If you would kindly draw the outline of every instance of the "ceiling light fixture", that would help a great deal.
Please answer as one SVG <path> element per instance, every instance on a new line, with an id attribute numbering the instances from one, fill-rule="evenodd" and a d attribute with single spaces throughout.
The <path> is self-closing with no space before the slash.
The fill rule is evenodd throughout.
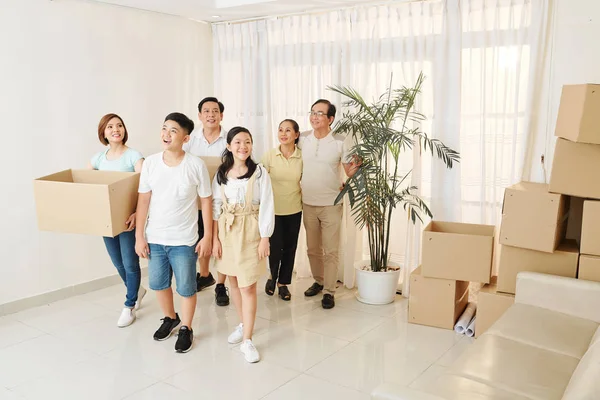
<path id="1" fill-rule="evenodd" d="M 218 15 L 213 15 L 212 18 L 220 18 L 220 16 Z"/>

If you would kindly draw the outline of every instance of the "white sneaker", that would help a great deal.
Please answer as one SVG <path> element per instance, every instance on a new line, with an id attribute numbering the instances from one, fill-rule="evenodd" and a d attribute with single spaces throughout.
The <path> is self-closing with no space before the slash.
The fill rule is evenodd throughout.
<path id="1" fill-rule="evenodd" d="M 245 356 L 245 360 L 250 363 L 255 363 L 259 361 L 260 360 L 260 356 L 258 351 L 251 340 L 249 339 L 248 339 L 244 341 L 240 347 L 240 349 L 244 355 Z"/>
<path id="2" fill-rule="evenodd" d="M 242 342 L 243 338 L 243 323 L 240 323 L 235 329 L 229 336 L 228 339 L 228 343 L 233 344 L 237 344 Z"/>
<path id="3" fill-rule="evenodd" d="M 134 307 L 136 311 L 137 309 L 138 311 L 141 306 L 142 299 L 143 299 L 147 292 L 147 291 L 144 287 L 140 285 L 138 292 L 137 300 Z"/>
<path id="4" fill-rule="evenodd" d="M 129 326 L 130 325 L 135 321 L 136 317 L 135 311 L 134 309 L 125 307 L 122 311 L 121 315 L 119 318 L 117 325 L 120 328 Z"/>

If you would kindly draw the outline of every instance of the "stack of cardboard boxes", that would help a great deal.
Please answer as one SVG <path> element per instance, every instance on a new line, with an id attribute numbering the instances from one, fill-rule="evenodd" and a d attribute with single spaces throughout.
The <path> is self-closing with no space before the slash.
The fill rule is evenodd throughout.
<path id="1" fill-rule="evenodd" d="M 491 279 L 495 226 L 432 221 L 423 231 L 422 264 L 410 275 L 409 322 L 419 324 L 449 329 L 453 329 L 457 320 L 465 309 L 469 300 L 469 282 L 489 283 Z"/>
<path id="2" fill-rule="evenodd" d="M 450 292 L 440 298 L 442 291 L 431 284 L 427 294 L 423 286 L 432 278 L 456 279 L 455 292 L 465 291 L 469 281 L 485 283 L 478 295 L 476 337 L 485 332 L 514 302 L 517 274 L 522 271 L 538 272 L 575 278 L 600 281 L 600 193 L 600 179 L 596 176 L 600 170 L 600 85 L 568 85 L 563 87 L 555 134 L 557 138 L 549 185 L 529 182 L 521 182 L 505 189 L 499 240 L 498 276 L 491 277 L 491 244 L 465 240 L 467 231 L 459 231 L 468 225 L 433 222 L 423 232 L 422 266 L 411 275 L 411 295 L 409 301 L 409 322 L 451 329 L 468 301 L 462 297 L 454 302 L 453 315 L 447 309 L 451 303 Z M 582 217 L 569 221 L 570 204 L 583 201 Z M 574 237 L 581 240 L 566 239 L 568 222 L 573 225 Z M 435 318 L 443 313 L 447 314 L 443 324 Z M 470 231 L 478 236 L 483 232 Z"/>

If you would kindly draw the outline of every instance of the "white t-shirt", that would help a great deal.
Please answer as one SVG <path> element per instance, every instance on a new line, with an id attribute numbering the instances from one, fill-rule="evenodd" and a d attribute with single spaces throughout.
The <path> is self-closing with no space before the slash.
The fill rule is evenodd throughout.
<path id="1" fill-rule="evenodd" d="M 183 150 L 197 157 L 221 157 L 226 147 L 226 141 L 228 130 L 222 126 L 221 127 L 220 135 L 213 143 L 209 143 L 206 139 L 203 132 L 203 128 L 196 129 L 191 133 L 189 141 L 183 145 Z"/>
<path id="2" fill-rule="evenodd" d="M 349 162 L 349 153 L 350 147 L 344 136 L 329 134 L 321 139 L 317 139 L 314 135 L 314 130 L 302 132 L 299 139 L 298 147 L 302 150 L 303 166 L 303 172 L 301 181 L 302 197 L 303 203 L 313 206 L 330 206 L 334 205 L 335 200 L 339 193 L 343 182 L 341 164 Z"/>
<path id="3" fill-rule="evenodd" d="M 259 213 L 258 217 L 259 227 L 259 233 L 262 238 L 268 238 L 273 234 L 275 223 L 275 216 L 273 192 L 269 174 L 263 166 L 258 165 L 255 174 L 257 174 L 254 182 L 252 203 L 259 206 Z M 227 183 L 224 187 L 224 192 L 229 204 L 244 204 L 246 195 L 248 188 L 249 178 L 242 179 L 232 178 L 228 178 Z M 213 219 L 217 222 L 222 212 L 223 200 L 221 194 L 221 188 L 215 175 L 212 186 L 213 190 Z"/>
<path id="4" fill-rule="evenodd" d="M 180 164 L 174 167 L 167 166 L 163 160 L 163 152 L 149 156 L 143 164 L 140 178 L 139 193 L 145 193 L 152 192 L 146 228 L 146 238 L 149 243 L 171 246 L 194 246 L 198 240 L 198 219 L 197 196 L 208 197 L 212 194 L 209 174 L 204 162 L 199 158 L 186 153 Z"/>

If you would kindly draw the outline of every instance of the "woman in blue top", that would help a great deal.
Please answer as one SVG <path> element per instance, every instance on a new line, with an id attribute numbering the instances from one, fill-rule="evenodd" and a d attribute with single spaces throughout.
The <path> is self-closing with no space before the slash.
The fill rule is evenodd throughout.
<path id="1" fill-rule="evenodd" d="M 105 244 L 110 257 L 127 289 L 125 306 L 117 323 L 118 327 L 126 327 L 133 323 L 136 317 L 134 310 L 138 309 L 146 290 L 140 286 L 141 275 L 139 259 L 135 251 L 135 212 L 126 220 L 127 230 L 115 237 L 104 237 Z M 141 153 L 126 146 L 128 132 L 122 119 L 117 114 L 108 114 L 102 117 L 98 126 L 98 137 L 101 143 L 109 148 L 94 155 L 87 168 L 106 171 L 141 172 L 143 157 Z"/>

